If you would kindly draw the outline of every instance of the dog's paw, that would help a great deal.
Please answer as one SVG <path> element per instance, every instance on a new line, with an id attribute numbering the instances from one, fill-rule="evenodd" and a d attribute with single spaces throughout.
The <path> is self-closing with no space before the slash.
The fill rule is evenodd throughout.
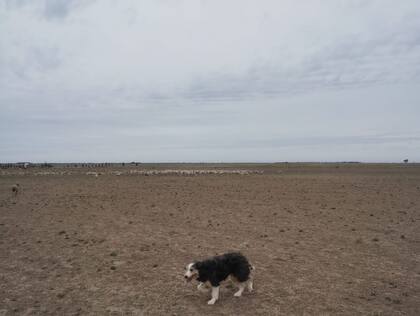
<path id="1" fill-rule="evenodd" d="M 216 301 L 216 299 L 212 299 L 210 300 L 209 300 L 207 304 L 210 305 L 214 305 Z"/>
<path id="2" fill-rule="evenodd" d="M 243 292 L 239 291 L 235 293 L 234 296 L 237 297 L 241 297 L 242 293 Z"/>

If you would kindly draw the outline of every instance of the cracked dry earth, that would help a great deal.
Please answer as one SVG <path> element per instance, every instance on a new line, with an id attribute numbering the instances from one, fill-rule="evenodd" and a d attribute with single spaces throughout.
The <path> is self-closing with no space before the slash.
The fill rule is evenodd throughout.
<path id="1" fill-rule="evenodd" d="M 31 170 L 24 175 L 0 174 L 0 315 L 420 315 L 420 165 L 314 165 L 278 164 L 254 166 L 264 171 L 262 175 L 141 176 L 133 175 L 92 177 L 83 174 L 35 176 Z M 183 268 L 188 262 L 229 251 L 238 250 L 244 253 L 255 266 L 255 291 L 240 298 L 232 297 L 235 289 L 228 281 L 222 286 L 220 299 L 213 307 L 206 304 L 210 294 L 198 292 L 194 283 L 184 283 Z M 15 182 L 20 184 L 21 190 L 15 198 L 10 189 Z"/>

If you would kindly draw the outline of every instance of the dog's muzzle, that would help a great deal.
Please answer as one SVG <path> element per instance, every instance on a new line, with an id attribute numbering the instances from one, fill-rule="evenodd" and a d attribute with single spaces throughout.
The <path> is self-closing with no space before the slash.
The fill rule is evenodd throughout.
<path id="1" fill-rule="evenodd" d="M 187 282 L 190 282 L 194 277 L 194 275 L 190 276 L 185 275 L 184 277 Z"/>

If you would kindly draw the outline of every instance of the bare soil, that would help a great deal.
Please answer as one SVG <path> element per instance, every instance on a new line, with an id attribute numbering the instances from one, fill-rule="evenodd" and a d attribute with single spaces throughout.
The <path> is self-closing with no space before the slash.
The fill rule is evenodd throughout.
<path id="1" fill-rule="evenodd" d="M 188 176 L 124 174 L 124 167 L 120 176 L 110 174 L 107 168 L 93 170 L 104 173 L 96 177 L 86 173 L 89 168 L 76 168 L 72 174 L 39 174 L 37 168 L 18 173 L 8 170 L 0 174 L 0 315 L 415 315 L 420 315 L 420 165 L 310 164 L 275 164 L 271 165 L 183 165 L 170 168 L 207 168 L 260 170 L 265 173 L 248 175 L 228 174 Z M 237 249 L 245 254 L 255 267 L 255 291 L 240 298 L 232 297 L 235 289 L 229 281 L 222 286 L 220 299 L 213 307 L 206 304 L 210 294 L 197 292 L 195 282 L 187 283 L 183 280 L 183 268 L 188 262 Z M 12 192 L 13 183 L 21 184 L 17 197 Z M 154 169 L 167 165 L 134 167 Z M 53 168 L 47 171 L 70 170 Z"/>

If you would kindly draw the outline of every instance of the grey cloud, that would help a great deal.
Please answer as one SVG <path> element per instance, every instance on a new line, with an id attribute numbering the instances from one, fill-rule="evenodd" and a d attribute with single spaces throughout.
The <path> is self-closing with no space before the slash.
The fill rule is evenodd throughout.
<path id="1" fill-rule="evenodd" d="M 35 2 L 31 0 L 4 0 L 3 3 L 0 3 L 0 8 L 3 6 L 4 9 L 10 10 L 23 9 L 28 10 L 32 10 L 34 14 L 39 15 L 47 19 L 62 19 L 67 17 L 71 11 L 78 8 L 90 4 L 93 0 L 41 0 Z"/>
<path id="2" fill-rule="evenodd" d="M 283 69 L 277 65 L 252 66 L 247 72 L 239 75 L 223 74 L 214 74 L 214 77 L 200 78 L 195 80 L 185 93 L 186 97 L 201 99 L 222 98 L 247 98 L 258 95 L 293 94 L 322 89 L 339 89 L 343 88 L 367 86 L 375 84 L 386 84 L 396 82 L 409 82 L 418 81 L 420 77 L 420 67 L 418 63 L 420 59 L 420 44 L 414 34 L 420 34 L 420 23 L 418 28 L 412 30 L 413 36 L 404 40 L 400 40 L 400 34 L 387 36 L 374 40 L 363 42 L 353 39 L 335 45 L 309 57 L 298 69 Z"/>
<path id="3" fill-rule="evenodd" d="M 47 18 L 63 18 L 67 16 L 71 8 L 75 1 L 63 0 L 46 0 L 45 3 L 45 9 L 44 13 Z"/>

